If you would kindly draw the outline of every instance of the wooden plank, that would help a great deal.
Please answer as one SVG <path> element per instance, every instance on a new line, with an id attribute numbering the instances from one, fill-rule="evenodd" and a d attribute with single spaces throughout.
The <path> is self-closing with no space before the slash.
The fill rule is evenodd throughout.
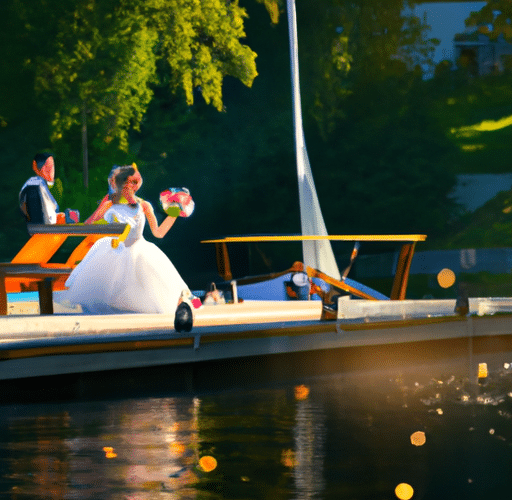
<path id="1" fill-rule="evenodd" d="M 418 241 L 425 241 L 427 236 L 422 234 L 405 234 L 403 235 L 301 235 L 273 236 L 269 235 L 265 236 L 250 236 L 228 237 L 220 239 L 206 240 L 201 241 L 201 243 L 231 243 L 254 242 L 283 242 L 298 241 L 319 240 L 342 241 L 364 241 L 387 242 Z"/>
<path id="2" fill-rule="evenodd" d="M 0 318 L 0 332 L 14 335 L 42 336 L 60 333 L 72 334 L 76 331 L 76 335 L 159 330 L 166 329 L 174 332 L 174 314 L 146 314 L 131 313 L 125 314 L 101 315 L 67 314 L 48 316 L 21 316 L 11 315 Z M 226 325 L 261 324 L 276 322 L 319 320 L 322 312 L 322 301 L 245 301 L 237 304 L 222 304 L 203 307 L 194 311 L 194 329 L 198 327 L 214 327 Z M 0 341 L 7 341 L 9 336 L 1 337 Z"/>
<path id="3" fill-rule="evenodd" d="M 217 268 L 220 276 L 226 281 L 230 281 L 232 278 L 232 274 L 230 264 L 229 256 L 225 242 L 220 242 L 215 244 L 216 256 Z"/>
<path id="4" fill-rule="evenodd" d="M 160 349 L 164 349 L 176 347 L 192 347 L 194 341 L 193 337 L 187 337 L 176 339 L 154 340 L 154 339 L 143 341 L 139 340 L 129 341 L 124 341 L 118 340 L 110 343 L 102 342 L 96 342 L 67 345 L 57 345 L 40 347 L 8 349 L 9 350 L 0 350 L 0 361 L 49 356 L 58 356 L 78 354 L 116 353 L 130 351 L 138 351 Z"/>
<path id="5" fill-rule="evenodd" d="M 45 268 L 38 264 L 24 264 L 0 263 L 0 315 L 7 315 L 7 292 L 17 291 L 21 283 L 28 283 L 33 282 L 37 288 L 39 295 L 40 310 L 42 314 L 53 314 L 53 287 L 52 280 L 55 278 L 68 277 L 71 271 L 71 268 L 53 267 L 49 267 Z"/>
<path id="6" fill-rule="evenodd" d="M 50 276 L 54 279 L 53 286 L 53 290 L 65 290 L 65 282 L 72 269 L 65 265 L 60 264 L 59 266 L 45 267 L 41 266 L 34 275 L 27 273 L 22 273 L 17 275 L 12 273 L 7 273 L 5 277 L 5 286 L 8 293 L 14 293 L 34 291 L 38 291 L 38 287 L 37 283 L 46 276 Z M 45 272 L 42 270 L 48 270 Z"/>
<path id="7" fill-rule="evenodd" d="M 205 306 L 199 310 L 195 311 L 194 318 L 194 327 L 203 326 L 238 325 L 243 324 L 266 323 L 285 321 L 298 321 L 319 320 L 322 312 L 322 301 L 246 301 L 236 304 L 224 304 L 212 306 Z"/>
<path id="8" fill-rule="evenodd" d="M 415 247 L 415 243 L 405 243 L 401 249 L 398 260 L 391 292 L 390 296 L 391 300 L 404 300 L 406 297 L 406 293 L 408 282 L 410 267 L 411 265 Z"/>
<path id="9" fill-rule="evenodd" d="M 54 314 L 53 301 L 53 296 L 52 283 L 53 279 L 50 277 L 46 277 L 37 283 L 37 288 L 38 286 L 39 300 L 40 314 Z"/>
<path id="10" fill-rule="evenodd" d="M 73 264 L 82 259 L 93 244 L 100 238 L 109 236 L 114 237 L 118 236 L 123 233 L 126 226 L 125 224 L 116 223 L 114 224 L 101 224 L 95 225 L 71 224 L 53 225 L 39 224 L 27 225 L 28 230 L 31 237 L 18 253 L 12 260 L 12 263 L 48 263 L 49 261 L 66 240 L 69 236 L 85 236 L 85 240 L 79 244 L 68 260 L 67 265 Z"/>
<path id="11" fill-rule="evenodd" d="M 28 224 L 27 229 L 30 235 L 43 234 L 64 234 L 67 236 L 85 236 L 89 235 L 116 236 L 122 234 L 126 225 L 122 223 L 96 224 L 87 224 L 79 223 L 77 224 Z"/>
<path id="12" fill-rule="evenodd" d="M 47 263 L 62 245 L 69 235 L 64 234 L 34 234 L 20 250 L 11 262 L 14 263 Z"/>
<path id="13" fill-rule="evenodd" d="M 306 266 L 306 271 L 309 277 L 314 277 L 322 279 L 325 282 L 341 291 L 344 291 L 352 294 L 358 297 L 369 300 L 380 300 L 375 297 L 353 287 L 347 284 L 346 282 L 337 280 L 316 269 Z"/>

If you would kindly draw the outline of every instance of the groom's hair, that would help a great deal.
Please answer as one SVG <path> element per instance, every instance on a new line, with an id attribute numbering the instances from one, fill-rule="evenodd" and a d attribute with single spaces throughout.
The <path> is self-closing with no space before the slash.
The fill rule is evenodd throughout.
<path id="1" fill-rule="evenodd" d="M 50 153 L 38 153 L 34 156 L 33 163 L 34 161 L 37 168 L 39 171 L 43 167 L 46 162 L 48 158 L 49 158 L 54 156 Z"/>

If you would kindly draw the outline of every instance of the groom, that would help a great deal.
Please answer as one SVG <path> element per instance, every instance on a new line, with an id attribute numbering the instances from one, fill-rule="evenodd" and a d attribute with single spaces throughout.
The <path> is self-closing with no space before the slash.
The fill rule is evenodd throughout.
<path id="1" fill-rule="evenodd" d="M 67 209 L 65 213 L 59 211 L 58 205 L 49 188 L 53 185 L 55 178 L 55 165 L 53 155 L 46 153 L 37 153 L 33 159 L 32 167 L 36 175 L 28 179 L 21 189 L 19 196 L 19 202 L 21 211 L 24 216 L 27 223 L 34 224 L 78 223 L 79 219 L 79 211 Z"/>

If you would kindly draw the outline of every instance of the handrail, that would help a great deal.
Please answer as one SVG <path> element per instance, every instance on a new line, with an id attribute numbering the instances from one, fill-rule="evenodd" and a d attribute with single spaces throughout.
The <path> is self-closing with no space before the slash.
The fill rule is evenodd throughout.
<path id="1" fill-rule="evenodd" d="M 241 236 L 232 236 L 219 239 L 204 240 L 200 243 L 215 243 L 217 266 L 219 274 L 225 281 L 229 281 L 233 279 L 227 245 L 231 243 L 274 242 L 283 242 L 313 240 L 323 240 L 360 242 L 364 241 L 371 242 L 400 242 L 402 243 L 397 266 L 394 277 L 390 298 L 393 300 L 402 300 L 406 298 L 406 292 L 408 281 L 410 268 L 416 244 L 419 241 L 425 241 L 427 236 L 423 234 L 405 234 L 401 235 L 263 235 Z"/>
<path id="2" fill-rule="evenodd" d="M 122 234 L 125 228 L 126 224 L 122 223 L 96 224 L 80 224 L 27 224 L 27 229 L 30 235 L 41 234 L 64 234 L 70 236 L 83 236 L 100 234 L 105 235 L 115 235 Z"/>
<path id="3" fill-rule="evenodd" d="M 297 241 L 320 240 L 343 241 L 364 241 L 387 242 L 407 242 L 426 241 L 427 235 L 421 234 L 405 234 L 403 235 L 285 235 L 240 236 L 225 237 L 220 239 L 204 240 L 200 243 L 221 243 L 254 242 L 276 242 Z"/>

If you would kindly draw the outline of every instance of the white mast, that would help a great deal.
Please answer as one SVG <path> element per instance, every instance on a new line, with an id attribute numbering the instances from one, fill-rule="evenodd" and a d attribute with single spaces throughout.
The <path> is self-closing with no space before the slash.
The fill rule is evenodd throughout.
<path id="1" fill-rule="evenodd" d="M 292 84 L 294 127 L 299 194 L 302 235 L 328 235 L 317 196 L 306 148 L 305 143 L 302 122 L 299 74 L 297 32 L 295 6 L 294 0 L 287 0 L 287 5 L 289 36 Z M 304 263 L 308 266 L 319 270 L 336 279 L 340 279 L 340 273 L 332 249 L 330 241 L 324 240 L 320 241 L 302 241 Z"/>

